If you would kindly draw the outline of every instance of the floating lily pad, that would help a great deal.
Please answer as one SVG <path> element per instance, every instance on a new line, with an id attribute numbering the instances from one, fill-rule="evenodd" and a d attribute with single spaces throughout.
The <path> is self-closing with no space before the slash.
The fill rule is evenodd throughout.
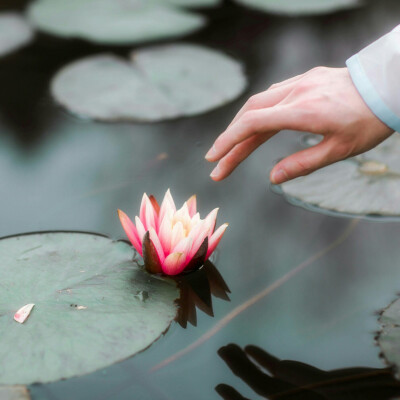
<path id="1" fill-rule="evenodd" d="M 39 29 L 47 33 L 66 38 L 80 38 L 100 43 L 111 44 L 130 44 L 175 37 L 191 33 L 205 25 L 206 19 L 202 16 L 167 4 L 177 2 L 177 0 L 169 2 L 152 0 L 35 0 L 28 9 L 28 15 L 33 24 Z"/>
<path id="2" fill-rule="evenodd" d="M 32 29 L 23 17 L 16 13 L 0 13 L 0 56 L 3 56 L 12 52 L 29 43 L 33 38 L 34 34 Z"/>
<path id="3" fill-rule="evenodd" d="M 396 217 L 400 216 L 400 137 L 396 134 L 375 148 L 359 156 L 342 161 L 321 169 L 307 176 L 301 177 L 274 187 L 274 189 L 283 194 L 291 202 L 298 205 L 318 207 L 320 211 L 327 210 L 353 215 L 370 215 Z"/>
<path id="4" fill-rule="evenodd" d="M 131 261 L 134 253 L 130 245 L 124 242 L 116 242 L 104 237 L 90 234 L 53 232 L 23 235 L 0 240 L 0 355 L 2 368 L 0 368 L 0 384 L 29 384 L 35 382 L 47 382 L 84 374 L 110 365 L 144 350 L 166 331 L 177 312 L 175 301 L 179 296 L 175 283 L 153 277 Z M 23 325 L 14 321 L 13 315 L 22 305 L 35 302 L 35 308 Z M 141 296 L 145 291 L 148 296 Z"/>
<path id="5" fill-rule="evenodd" d="M 395 366 L 399 377 L 400 365 L 400 299 L 398 299 L 390 304 L 382 313 L 379 319 L 379 322 L 381 326 L 381 330 L 377 338 L 378 345 L 380 346 L 382 354 L 387 363 L 392 366 Z"/>
<path id="6" fill-rule="evenodd" d="M 236 0 L 237 2 L 249 7 L 270 13 L 292 16 L 307 15 L 316 15 L 329 13 L 344 9 L 352 8 L 362 4 L 361 0 Z"/>
<path id="7" fill-rule="evenodd" d="M 132 53 L 130 61 L 108 54 L 103 54 L 86 58 L 65 66 L 53 79 L 51 87 L 52 93 L 56 100 L 72 112 L 82 116 L 100 120 L 124 120 L 155 121 L 199 114 L 225 104 L 239 95 L 245 89 L 246 81 L 241 64 L 220 52 L 195 45 L 173 44 L 142 49 Z"/>

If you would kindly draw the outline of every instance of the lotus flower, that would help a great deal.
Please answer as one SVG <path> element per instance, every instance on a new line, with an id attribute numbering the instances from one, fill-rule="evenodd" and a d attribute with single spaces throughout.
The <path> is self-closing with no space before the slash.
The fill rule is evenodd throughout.
<path id="1" fill-rule="evenodd" d="M 133 246 L 144 259 L 146 269 L 152 273 L 163 273 L 167 275 L 177 275 L 184 271 L 198 268 L 209 258 L 219 243 L 228 225 L 223 223 L 214 233 L 218 209 L 214 209 L 205 219 L 201 219 L 197 211 L 196 198 L 194 195 L 177 211 L 170 190 L 167 190 L 160 208 L 154 196 L 143 195 L 139 216 L 135 216 L 135 225 L 124 212 L 118 210 L 119 217 L 124 230 Z"/>

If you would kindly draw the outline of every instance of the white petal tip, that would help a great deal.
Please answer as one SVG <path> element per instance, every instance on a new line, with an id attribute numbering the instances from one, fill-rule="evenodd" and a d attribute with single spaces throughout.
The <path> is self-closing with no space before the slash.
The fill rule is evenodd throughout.
<path id="1" fill-rule="evenodd" d="M 35 304 L 28 304 L 24 306 L 17 311 L 14 316 L 14 320 L 19 323 L 22 324 L 26 321 L 30 314 Z"/>

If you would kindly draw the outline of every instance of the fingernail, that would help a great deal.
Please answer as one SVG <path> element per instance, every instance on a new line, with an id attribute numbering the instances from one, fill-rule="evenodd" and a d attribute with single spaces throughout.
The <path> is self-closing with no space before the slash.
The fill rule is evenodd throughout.
<path id="1" fill-rule="evenodd" d="M 209 150 L 205 156 L 205 160 L 212 159 L 214 155 L 215 157 L 216 151 L 215 146 L 214 144 L 210 150 Z"/>
<path id="2" fill-rule="evenodd" d="M 279 169 L 279 170 L 273 173 L 271 179 L 272 183 L 277 184 L 283 183 L 289 179 L 289 177 L 284 169 Z"/>
<path id="3" fill-rule="evenodd" d="M 218 164 L 211 173 L 210 176 L 212 178 L 216 178 L 218 177 L 220 173 L 220 168 Z"/>

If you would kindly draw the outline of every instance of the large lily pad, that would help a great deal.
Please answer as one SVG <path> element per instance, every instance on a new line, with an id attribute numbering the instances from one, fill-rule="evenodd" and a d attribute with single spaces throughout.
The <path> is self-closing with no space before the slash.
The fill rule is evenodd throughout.
<path id="1" fill-rule="evenodd" d="M 16 13 L 0 13 L 0 56 L 3 56 L 12 52 L 29 43 L 32 39 L 34 35 L 33 30 L 23 17 Z"/>
<path id="2" fill-rule="evenodd" d="M 0 240 L 0 384 L 29 384 L 35 382 L 47 382 L 88 373 L 131 356 L 145 349 L 167 330 L 177 311 L 175 301 L 179 294 L 175 283 L 155 278 L 132 262 L 133 250 L 126 242 L 116 242 L 104 237 L 90 234 L 53 232 L 23 235 Z M 35 307 L 26 322 L 22 325 L 13 320 L 14 313 L 27 303 L 34 303 Z"/>
<path id="3" fill-rule="evenodd" d="M 381 324 L 381 330 L 378 335 L 377 340 L 379 346 L 380 346 L 383 357 L 389 365 L 396 367 L 397 373 L 399 376 L 400 366 L 400 299 L 398 299 L 390 304 L 382 313 L 379 319 L 379 323 Z"/>
<path id="4" fill-rule="evenodd" d="M 329 13 L 344 9 L 352 8 L 362 4 L 361 0 L 235 0 L 239 3 L 268 13 L 279 14 L 291 16 L 308 15 L 316 15 Z"/>
<path id="5" fill-rule="evenodd" d="M 111 44 L 130 44 L 181 36 L 193 32 L 205 25 L 206 19 L 202 16 L 170 5 L 178 0 L 168 2 L 152 0 L 35 0 L 28 9 L 28 15 L 33 24 L 39 29 L 47 33 L 66 38 L 80 38 L 100 43 Z"/>
<path id="6" fill-rule="evenodd" d="M 274 189 L 283 193 L 290 202 L 307 207 L 313 206 L 315 210 L 328 210 L 353 215 L 370 215 L 392 217 L 400 217 L 400 137 L 396 134 L 375 148 L 361 155 L 334 164 L 319 170 L 307 176 L 301 177 L 285 183 Z"/>
<path id="7" fill-rule="evenodd" d="M 74 113 L 83 116 L 101 120 L 126 120 L 155 121 L 199 114 L 231 101 L 243 91 L 246 85 L 246 81 L 241 64 L 220 52 L 195 45 L 173 44 L 142 49 L 132 53 L 130 61 L 108 54 L 103 54 L 86 58 L 75 62 L 63 68 L 54 78 L 51 86 L 52 94 L 58 102 Z"/>

